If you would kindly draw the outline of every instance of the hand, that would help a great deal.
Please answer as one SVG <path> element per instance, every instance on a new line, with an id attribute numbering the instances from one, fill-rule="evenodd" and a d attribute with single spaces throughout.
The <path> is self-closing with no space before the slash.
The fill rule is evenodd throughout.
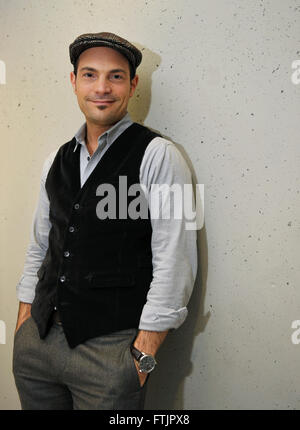
<path id="1" fill-rule="evenodd" d="M 18 319 L 14 335 L 16 335 L 17 332 L 24 322 L 29 318 L 30 318 L 31 315 L 28 315 L 26 318 L 22 319 Z"/>
<path id="2" fill-rule="evenodd" d="M 16 334 L 22 324 L 30 317 L 31 317 L 31 304 L 29 303 L 19 302 L 19 308 L 17 322 L 16 326 L 15 333 Z"/>
<path id="3" fill-rule="evenodd" d="M 142 388 L 147 378 L 148 374 L 149 373 L 141 372 L 139 370 L 138 363 L 134 358 L 134 361 L 138 374 L 140 382 L 141 388 Z"/>

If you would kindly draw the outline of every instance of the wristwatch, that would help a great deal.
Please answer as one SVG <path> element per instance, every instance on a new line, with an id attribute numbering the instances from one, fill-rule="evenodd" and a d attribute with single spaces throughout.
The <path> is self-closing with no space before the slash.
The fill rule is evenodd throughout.
<path id="1" fill-rule="evenodd" d="M 144 354 L 146 353 L 140 351 L 132 345 L 131 346 L 131 352 L 135 359 L 137 360 L 139 368 L 139 372 L 142 372 L 149 373 L 153 371 L 157 363 L 155 359 L 152 355 L 148 354 Z"/>

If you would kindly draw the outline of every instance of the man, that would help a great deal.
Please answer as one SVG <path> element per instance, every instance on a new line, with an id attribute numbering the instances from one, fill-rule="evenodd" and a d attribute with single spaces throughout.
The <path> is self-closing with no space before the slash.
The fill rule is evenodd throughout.
<path id="1" fill-rule="evenodd" d="M 185 230 L 183 219 L 152 217 L 148 207 L 148 217 L 129 217 L 122 207 L 126 194 L 126 211 L 134 201 L 128 192 L 131 185 L 141 184 L 150 208 L 153 184 L 191 183 L 190 171 L 175 145 L 143 126 L 132 122 L 127 111 L 129 100 L 134 94 L 138 81 L 136 70 L 142 59 L 142 53 L 125 39 L 111 33 L 81 34 L 70 46 L 69 51 L 74 70 L 70 75 L 73 89 L 86 120 L 72 139 L 50 154 L 43 166 L 39 199 L 34 218 L 32 232 L 23 274 L 17 287 L 20 303 L 14 343 L 13 366 L 15 380 L 23 409 L 143 409 L 148 375 L 156 365 L 156 354 L 169 330 L 178 328 L 187 317 L 186 307 L 194 284 L 197 268 L 196 231 Z M 117 217 L 101 217 L 101 188 L 104 184 L 121 196 L 117 203 Z M 120 179 L 126 180 L 125 190 Z"/>

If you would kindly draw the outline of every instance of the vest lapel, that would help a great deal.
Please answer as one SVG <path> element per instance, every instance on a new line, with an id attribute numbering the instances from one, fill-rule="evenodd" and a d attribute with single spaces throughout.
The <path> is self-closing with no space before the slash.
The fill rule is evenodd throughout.
<path id="1" fill-rule="evenodd" d="M 104 154 L 82 187 L 80 189 L 80 151 L 76 150 L 74 154 L 76 154 L 73 161 L 76 172 L 74 175 L 75 179 L 73 189 L 75 198 L 78 202 L 82 195 L 88 190 L 93 189 L 92 184 L 96 184 L 97 186 L 105 181 L 109 178 L 118 174 L 118 172 L 126 160 L 134 149 L 134 143 L 139 133 L 143 132 L 143 127 L 136 123 L 133 123 L 117 138 Z"/>

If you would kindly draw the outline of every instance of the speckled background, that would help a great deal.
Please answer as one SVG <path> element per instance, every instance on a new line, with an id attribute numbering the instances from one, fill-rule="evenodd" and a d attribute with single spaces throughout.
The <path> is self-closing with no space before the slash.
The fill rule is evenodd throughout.
<path id="1" fill-rule="evenodd" d="M 182 327 L 169 335 L 158 356 L 159 368 L 150 378 L 146 409 L 300 409 L 300 344 L 292 344 L 292 321 L 300 319 L 299 260 L 300 219 L 299 194 L 300 129 L 299 114 L 300 85 L 292 78 L 292 62 L 300 58 L 300 2 L 292 0 L 147 0 L 74 1 L 32 0 L 0 0 L 0 59 L 6 65 L 6 84 L 0 84 L 0 134 L 1 138 L 0 209 L 1 246 L 0 251 L 0 319 L 6 323 L 6 345 L 0 345 L 0 409 L 16 409 L 20 406 L 11 371 L 13 335 L 18 305 L 15 288 L 22 272 L 32 218 L 38 195 L 41 169 L 45 156 L 72 137 L 83 121 L 68 75 L 72 69 L 68 56 L 68 45 L 81 33 L 112 30 L 143 48 L 144 60 L 139 69 L 140 85 L 130 110 L 134 119 L 160 131 L 178 145 L 191 167 L 196 182 L 205 184 L 205 224 L 199 235 L 200 269 L 189 309 L 189 317 Z"/>

